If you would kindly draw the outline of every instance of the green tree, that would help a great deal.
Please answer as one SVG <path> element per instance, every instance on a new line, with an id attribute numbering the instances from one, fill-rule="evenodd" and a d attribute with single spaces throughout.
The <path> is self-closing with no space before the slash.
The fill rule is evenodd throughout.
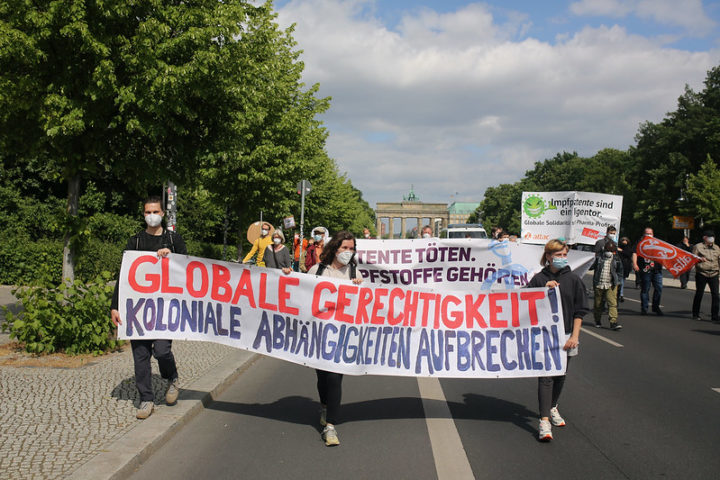
<path id="1" fill-rule="evenodd" d="M 271 4 L 257 7 L 248 2 L 205 0 L 191 2 L 96 0 L 40 0 L 33 2 L 14 0 L 0 3 L 0 150 L 5 164 L 21 165 L 39 162 L 52 180 L 66 184 L 65 244 L 63 278 L 74 278 L 74 251 L 84 224 L 77 217 L 82 179 L 105 177 L 116 179 L 140 192 L 150 184 L 160 185 L 166 177 L 187 184 L 196 176 L 201 159 L 226 148 L 236 132 L 234 122 L 245 113 L 237 107 L 248 94 L 236 75 L 243 69 L 245 52 L 239 41 L 251 35 L 262 44 L 264 32 L 247 29 L 256 16 L 264 17 Z"/>
<path id="2" fill-rule="evenodd" d="M 684 93 L 678 98 L 677 109 L 669 114 L 659 123 L 647 122 L 641 125 L 636 137 L 637 145 L 629 151 L 634 160 L 636 181 L 634 187 L 638 194 L 638 200 L 635 210 L 635 220 L 653 226 L 658 236 L 668 238 L 671 234 L 671 222 L 673 214 L 684 213 L 697 216 L 692 203 L 685 206 L 679 205 L 676 201 L 683 189 L 685 176 L 697 173 L 709 156 L 714 159 L 720 158 L 720 65 L 708 71 L 702 92 L 696 92 L 686 86 Z"/>
<path id="3" fill-rule="evenodd" d="M 701 218 L 705 224 L 716 225 L 720 225 L 720 169 L 715 161 L 708 155 L 706 160 L 696 174 L 690 174 L 687 183 L 687 193 L 696 215 Z"/>

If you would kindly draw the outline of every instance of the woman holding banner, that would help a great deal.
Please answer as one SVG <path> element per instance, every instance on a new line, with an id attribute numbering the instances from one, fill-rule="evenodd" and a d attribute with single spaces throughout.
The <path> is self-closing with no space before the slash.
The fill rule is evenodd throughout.
<path id="1" fill-rule="evenodd" d="M 571 356 L 577 355 L 580 329 L 584 315 L 588 313 L 586 291 L 582 280 L 572 272 L 567 260 L 568 246 L 563 240 L 553 239 L 546 244 L 540 263 L 545 267 L 531 279 L 527 286 L 528 288 L 546 287 L 550 288 L 559 287 L 559 291 L 563 313 L 565 332 L 569 337 L 563 347 L 568 353 L 568 367 Z M 566 375 L 538 378 L 538 397 L 540 414 L 539 429 L 539 441 L 552 441 L 552 424 L 559 427 L 565 426 L 565 422 L 558 410 L 558 401 L 563 388 Z"/>
<path id="2" fill-rule="evenodd" d="M 356 263 L 354 258 L 356 249 L 356 239 L 349 231 L 339 231 L 333 237 L 328 244 L 324 246 L 320 258 L 320 263 L 314 265 L 308 270 L 308 274 L 350 280 L 357 284 L 362 282 L 362 278 L 356 278 Z M 327 446 L 335 446 L 340 444 L 335 427 L 340 407 L 342 391 L 342 374 L 321 370 L 316 370 L 317 378 L 317 387 L 321 403 L 320 424 L 323 428 L 322 436 Z"/>

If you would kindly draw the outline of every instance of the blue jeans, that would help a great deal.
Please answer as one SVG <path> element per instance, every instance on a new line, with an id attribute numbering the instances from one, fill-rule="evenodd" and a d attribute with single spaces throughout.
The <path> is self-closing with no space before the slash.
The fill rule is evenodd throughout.
<path id="1" fill-rule="evenodd" d="M 644 272 L 640 273 L 641 291 L 640 297 L 641 301 L 641 312 L 648 312 L 649 294 L 651 283 L 653 287 L 652 310 L 657 311 L 660 306 L 662 291 L 662 273 L 650 271 L 651 272 Z"/>
<path id="2" fill-rule="evenodd" d="M 625 296 L 624 295 L 624 285 L 626 278 L 621 276 L 619 280 L 620 280 L 619 285 L 619 290 L 618 295 L 621 297 Z"/>

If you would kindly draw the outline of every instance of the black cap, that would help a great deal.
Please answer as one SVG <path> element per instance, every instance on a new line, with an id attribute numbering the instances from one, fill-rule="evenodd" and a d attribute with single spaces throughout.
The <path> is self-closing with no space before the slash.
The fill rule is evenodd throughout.
<path id="1" fill-rule="evenodd" d="M 711 230 L 705 230 L 703 234 L 704 237 L 714 237 L 714 232 Z"/>

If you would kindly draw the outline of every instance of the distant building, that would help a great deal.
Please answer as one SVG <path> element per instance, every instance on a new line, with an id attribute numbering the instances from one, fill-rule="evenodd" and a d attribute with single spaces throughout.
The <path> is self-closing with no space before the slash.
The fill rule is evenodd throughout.
<path id="1" fill-rule="evenodd" d="M 410 193 L 403 197 L 403 201 L 398 203 L 378 203 L 376 207 L 377 231 L 381 238 L 399 238 L 416 237 L 419 233 L 419 229 L 424 225 L 432 226 L 436 237 L 448 224 L 459 223 L 467 223 L 467 219 L 475 210 L 479 206 L 479 202 L 454 202 L 449 205 L 442 203 L 423 203 L 411 187 Z M 394 221 L 398 217 L 401 222 L 400 231 L 396 233 L 394 227 Z M 407 230 L 406 225 L 407 219 L 418 226 Z"/>
<path id="2" fill-rule="evenodd" d="M 480 204 L 479 202 L 454 202 L 448 206 L 449 222 L 451 224 L 461 224 L 466 223 L 470 215 L 477 209 Z"/>

